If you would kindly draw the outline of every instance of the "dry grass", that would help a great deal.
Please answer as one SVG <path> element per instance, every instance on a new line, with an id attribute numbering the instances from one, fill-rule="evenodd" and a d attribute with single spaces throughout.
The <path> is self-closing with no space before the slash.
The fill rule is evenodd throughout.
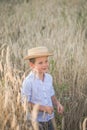
<path id="1" fill-rule="evenodd" d="M 83 122 L 83 130 L 86 130 L 87 128 L 87 118 L 85 118 Z"/>
<path id="2" fill-rule="evenodd" d="M 56 92 L 57 96 L 63 104 L 65 108 L 65 112 L 63 116 L 56 116 L 56 121 L 58 130 L 64 129 L 62 130 L 76 130 L 82 128 L 82 123 L 81 119 L 85 119 L 87 116 L 87 109 L 86 111 L 87 105 L 87 8 L 87 4 L 86 0 L 80 1 L 82 0 L 65 0 L 67 1 L 61 0 L 48 0 L 50 1 L 42 0 L 30 0 L 32 1 L 23 0 L 22 2 L 18 1 L 14 1 L 7 2 L 4 0 L 2 3 L 0 0 L 0 107 L 0 130 L 27 130 L 29 126 L 31 130 L 32 129 L 30 125 L 26 121 L 25 115 L 27 107 L 23 108 L 20 103 L 20 90 L 23 80 L 29 71 L 28 64 L 24 62 L 23 58 L 27 53 L 27 49 L 34 46 L 45 45 L 52 51 L 54 52 L 54 56 L 50 58 L 50 71 L 53 76 L 54 80 L 54 85 Z M 83 122 L 83 129 L 85 129 L 85 126 Z M 81 123 L 81 127 L 79 127 L 80 121 Z M 61 122 L 63 123 L 61 127 Z M 63 117 L 63 122 L 62 120 Z"/>

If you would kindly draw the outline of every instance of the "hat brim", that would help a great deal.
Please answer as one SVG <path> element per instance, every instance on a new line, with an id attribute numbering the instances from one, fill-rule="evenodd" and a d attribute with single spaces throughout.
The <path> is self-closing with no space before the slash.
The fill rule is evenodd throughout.
<path id="1" fill-rule="evenodd" d="M 24 60 L 28 60 L 33 58 L 37 58 L 47 56 L 52 56 L 54 54 L 52 53 L 48 53 L 44 54 L 41 54 L 29 56 L 24 57 Z"/>

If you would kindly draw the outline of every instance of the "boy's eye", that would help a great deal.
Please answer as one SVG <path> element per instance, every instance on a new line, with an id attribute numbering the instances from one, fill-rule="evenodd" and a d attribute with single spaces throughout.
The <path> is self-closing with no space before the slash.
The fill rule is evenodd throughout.
<path id="1" fill-rule="evenodd" d="M 43 62 L 39 62 L 39 64 L 43 64 Z M 48 63 L 48 61 L 45 61 L 45 63 Z"/>
<path id="2" fill-rule="evenodd" d="M 42 64 L 44 62 L 39 62 L 39 64 Z"/>
<path id="3" fill-rule="evenodd" d="M 48 63 L 48 60 L 44 61 L 47 63 Z"/>

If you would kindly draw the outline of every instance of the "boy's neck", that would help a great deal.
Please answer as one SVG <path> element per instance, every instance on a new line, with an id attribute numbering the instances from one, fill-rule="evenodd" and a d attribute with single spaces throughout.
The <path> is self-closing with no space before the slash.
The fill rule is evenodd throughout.
<path id="1" fill-rule="evenodd" d="M 36 76 L 37 77 L 41 80 L 44 81 L 44 78 L 45 74 L 43 73 L 39 73 L 35 71 L 33 71 Z"/>
<path id="2" fill-rule="evenodd" d="M 43 73 L 44 74 L 40 74 L 37 76 L 41 79 L 40 80 L 44 81 L 44 78 L 45 74 Z"/>

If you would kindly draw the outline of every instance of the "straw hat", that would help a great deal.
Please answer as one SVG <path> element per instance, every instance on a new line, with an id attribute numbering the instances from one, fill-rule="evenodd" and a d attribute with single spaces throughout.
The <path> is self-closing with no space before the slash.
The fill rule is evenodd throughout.
<path id="1" fill-rule="evenodd" d="M 37 47 L 29 49 L 28 52 L 28 56 L 27 56 L 23 59 L 28 60 L 34 58 L 46 56 L 52 56 L 53 54 L 54 53 L 50 53 L 46 47 L 42 46 L 41 47 Z"/>

